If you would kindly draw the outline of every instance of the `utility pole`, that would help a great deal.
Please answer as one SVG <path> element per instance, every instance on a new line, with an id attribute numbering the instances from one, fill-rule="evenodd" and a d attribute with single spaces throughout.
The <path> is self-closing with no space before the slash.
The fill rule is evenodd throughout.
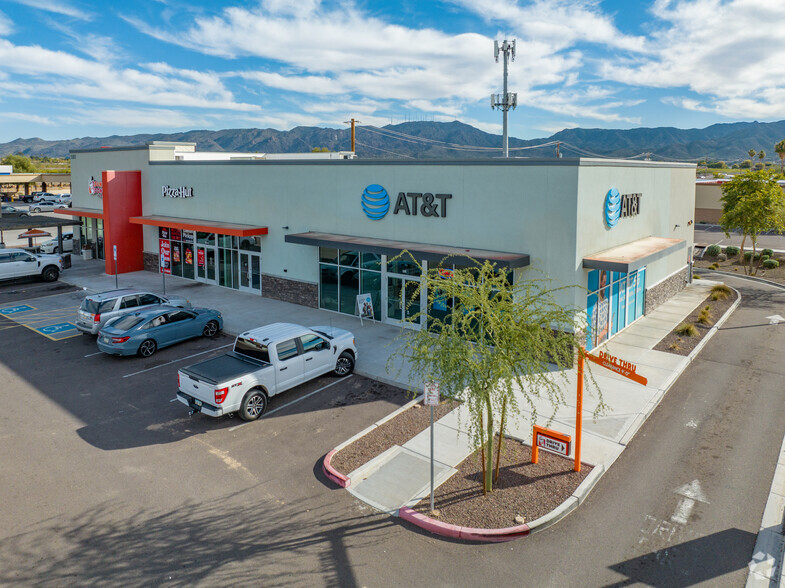
<path id="1" fill-rule="evenodd" d="M 509 156 L 508 149 L 508 111 L 511 106 L 514 110 L 517 105 L 517 93 L 508 93 L 508 62 L 510 58 L 514 61 L 515 57 L 515 53 L 516 39 L 509 42 L 505 39 L 500 46 L 498 41 L 494 41 L 494 54 L 495 60 L 498 64 L 500 49 L 503 54 L 503 94 L 491 94 L 491 105 L 492 109 L 502 109 L 503 113 L 503 157 L 507 158 Z"/>
<path id="2" fill-rule="evenodd" d="M 355 152 L 355 123 L 361 122 L 362 121 L 357 121 L 353 118 L 349 121 L 345 121 L 344 125 L 345 124 L 350 124 L 351 126 L 351 150 L 354 154 Z"/>
<path id="3" fill-rule="evenodd" d="M 560 158 L 561 157 L 560 150 L 560 143 L 561 142 L 557 141 L 556 146 L 556 158 Z"/>

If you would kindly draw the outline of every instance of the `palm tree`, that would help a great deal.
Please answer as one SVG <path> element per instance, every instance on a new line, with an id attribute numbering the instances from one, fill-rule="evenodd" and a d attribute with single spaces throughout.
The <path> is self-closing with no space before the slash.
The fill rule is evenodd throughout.
<path id="1" fill-rule="evenodd" d="M 781 174 L 785 175 L 784 162 L 785 164 L 785 139 L 783 139 L 774 146 L 774 149 L 780 158 L 781 162 Z"/>
<path id="2" fill-rule="evenodd" d="M 755 149 L 751 149 L 747 152 L 750 157 L 751 161 L 752 159 L 753 161 L 756 156 L 756 151 Z"/>

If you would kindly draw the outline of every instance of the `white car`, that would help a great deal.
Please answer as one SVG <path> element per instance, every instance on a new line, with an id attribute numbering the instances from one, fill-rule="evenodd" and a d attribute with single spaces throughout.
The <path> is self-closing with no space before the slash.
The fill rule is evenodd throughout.
<path id="1" fill-rule="evenodd" d="M 59 194 L 55 196 L 54 201 L 59 204 L 65 204 L 71 206 L 72 198 L 70 193 L 65 193 L 63 194 Z"/>
<path id="2" fill-rule="evenodd" d="M 41 243 L 40 248 L 43 253 L 51 254 L 54 253 L 60 253 L 57 238 L 54 238 Z M 73 252 L 73 233 L 65 233 L 62 235 L 63 247 L 63 252 Z"/>
<path id="3" fill-rule="evenodd" d="M 40 275 L 44 281 L 54 281 L 58 279 L 60 273 L 63 269 L 63 258 L 57 255 L 34 254 L 21 249 L 8 248 L 0 250 L 0 279 L 11 279 L 28 276 Z"/>
<path id="4" fill-rule="evenodd" d="M 57 208 L 63 209 L 64 208 L 68 208 L 68 204 L 63 204 L 50 200 L 41 200 L 30 205 L 29 211 L 38 213 L 41 212 L 50 212 Z"/>

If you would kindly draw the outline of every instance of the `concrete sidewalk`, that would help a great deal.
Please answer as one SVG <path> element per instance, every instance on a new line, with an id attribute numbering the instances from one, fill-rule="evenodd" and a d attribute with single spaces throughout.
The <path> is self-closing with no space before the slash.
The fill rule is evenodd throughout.
<path id="1" fill-rule="evenodd" d="M 691 358 L 654 350 L 654 346 L 677 326 L 705 299 L 715 282 L 701 280 L 695 282 L 648 315 L 641 318 L 603 346 L 601 350 L 637 365 L 637 373 L 649 379 L 645 387 L 599 366 L 592 366 L 592 373 L 609 411 L 595 420 L 591 417 L 600 399 L 584 393 L 583 412 L 582 461 L 595 466 L 594 480 L 615 461 L 673 383 L 690 363 Z M 349 474 L 351 484 L 348 490 L 356 497 L 380 510 L 394 514 L 403 506 L 412 506 L 430 494 L 430 430 L 426 429 L 401 448 L 390 450 Z M 436 422 L 434 440 L 437 478 L 446 479 L 474 449 L 466 431 L 470 416 L 463 406 Z M 573 369 L 564 373 L 548 375 L 562 388 L 567 403 L 559 407 L 554 415 L 548 399 L 536 399 L 537 424 L 548 426 L 575 438 L 577 370 Z M 508 434 L 527 443 L 532 443 L 532 413 L 524 409 L 519 417 L 508 424 Z M 522 407 L 529 405 L 521 394 L 518 403 Z"/>

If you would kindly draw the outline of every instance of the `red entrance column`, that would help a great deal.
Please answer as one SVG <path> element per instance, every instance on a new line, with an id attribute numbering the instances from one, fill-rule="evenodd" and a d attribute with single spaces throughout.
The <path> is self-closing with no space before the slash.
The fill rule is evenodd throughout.
<path id="1" fill-rule="evenodd" d="M 105 272 L 110 275 L 115 275 L 115 264 L 113 256 L 113 247 L 117 245 L 117 274 L 144 270 L 143 247 L 143 225 L 129 223 L 129 217 L 142 216 L 141 171 L 102 171 Z"/>

